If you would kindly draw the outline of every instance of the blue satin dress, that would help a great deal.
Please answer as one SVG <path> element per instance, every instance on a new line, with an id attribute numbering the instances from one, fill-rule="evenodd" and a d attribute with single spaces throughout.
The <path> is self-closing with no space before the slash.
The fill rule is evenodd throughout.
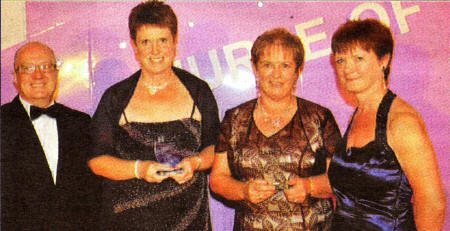
<path id="1" fill-rule="evenodd" d="M 383 98 L 377 111 L 375 140 L 360 148 L 352 147 L 347 148 L 347 138 L 353 119 L 349 125 L 342 141 L 338 146 L 329 168 L 328 174 L 330 182 L 337 200 L 337 207 L 332 224 L 332 231 L 355 231 L 359 230 L 368 231 L 404 231 L 416 230 L 415 225 L 411 200 L 412 194 L 412 189 L 398 161 L 394 152 L 387 142 L 386 128 L 389 110 L 396 95 L 389 90 Z"/>

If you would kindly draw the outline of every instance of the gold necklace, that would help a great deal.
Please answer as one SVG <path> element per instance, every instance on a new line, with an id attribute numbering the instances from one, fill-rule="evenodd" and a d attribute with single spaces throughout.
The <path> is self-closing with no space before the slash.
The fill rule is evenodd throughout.
<path id="1" fill-rule="evenodd" d="M 269 124 L 274 128 L 276 129 L 280 129 L 282 125 L 285 122 L 283 116 L 284 115 L 288 114 L 288 113 L 293 107 L 291 102 L 289 102 L 289 106 L 283 112 L 278 114 L 278 115 L 269 114 L 265 108 L 262 102 L 258 98 L 257 105 L 260 108 L 263 115 L 263 119 L 264 123 Z"/>
<path id="2" fill-rule="evenodd" d="M 160 85 L 155 85 L 157 86 L 148 84 L 145 82 L 143 82 L 144 85 L 147 89 L 150 94 L 150 95 L 154 95 L 159 91 L 165 88 L 166 86 L 167 88 L 168 82 L 164 82 L 164 83 Z"/>

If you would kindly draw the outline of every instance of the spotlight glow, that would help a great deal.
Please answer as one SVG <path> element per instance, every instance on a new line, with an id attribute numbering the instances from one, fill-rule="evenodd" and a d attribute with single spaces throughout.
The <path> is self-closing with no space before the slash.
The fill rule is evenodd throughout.
<path id="1" fill-rule="evenodd" d="M 64 84 L 60 86 L 62 91 L 69 91 L 77 86 L 81 86 L 84 88 L 89 88 L 89 73 L 88 62 L 87 58 L 82 55 L 75 55 L 75 56 L 64 58 L 64 65 L 62 65 L 60 70 L 59 75 Z M 93 57 L 93 61 L 96 59 Z"/>
<path id="2" fill-rule="evenodd" d="M 238 69 L 238 76 L 233 76 L 230 74 L 226 74 L 224 78 L 223 85 L 237 90 L 244 91 L 251 89 L 256 87 L 255 78 L 253 73 L 245 70 Z"/>

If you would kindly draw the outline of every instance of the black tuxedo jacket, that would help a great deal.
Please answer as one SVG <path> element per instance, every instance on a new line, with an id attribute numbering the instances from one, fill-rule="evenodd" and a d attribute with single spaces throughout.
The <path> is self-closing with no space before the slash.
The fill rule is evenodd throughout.
<path id="1" fill-rule="evenodd" d="M 1 106 L 1 230 L 94 230 L 98 213 L 100 193 L 99 179 L 91 173 L 87 165 L 87 161 L 90 154 L 91 143 L 88 132 L 90 120 L 89 115 L 69 108 L 61 104 L 57 104 L 61 112 L 57 118 L 57 124 L 59 144 L 59 148 L 56 185 L 55 185 L 41 144 L 30 119 L 20 101 L 17 95 L 12 102 Z"/>

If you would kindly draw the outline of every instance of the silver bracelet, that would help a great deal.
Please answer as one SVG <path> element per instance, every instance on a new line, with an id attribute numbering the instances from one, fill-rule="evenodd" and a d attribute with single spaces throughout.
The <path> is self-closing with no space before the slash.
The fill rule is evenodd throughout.
<path id="1" fill-rule="evenodd" d="M 135 178 L 140 179 L 141 179 L 139 175 L 139 171 L 138 167 L 139 169 L 139 164 L 140 160 L 136 160 L 134 166 L 134 172 Z"/>

